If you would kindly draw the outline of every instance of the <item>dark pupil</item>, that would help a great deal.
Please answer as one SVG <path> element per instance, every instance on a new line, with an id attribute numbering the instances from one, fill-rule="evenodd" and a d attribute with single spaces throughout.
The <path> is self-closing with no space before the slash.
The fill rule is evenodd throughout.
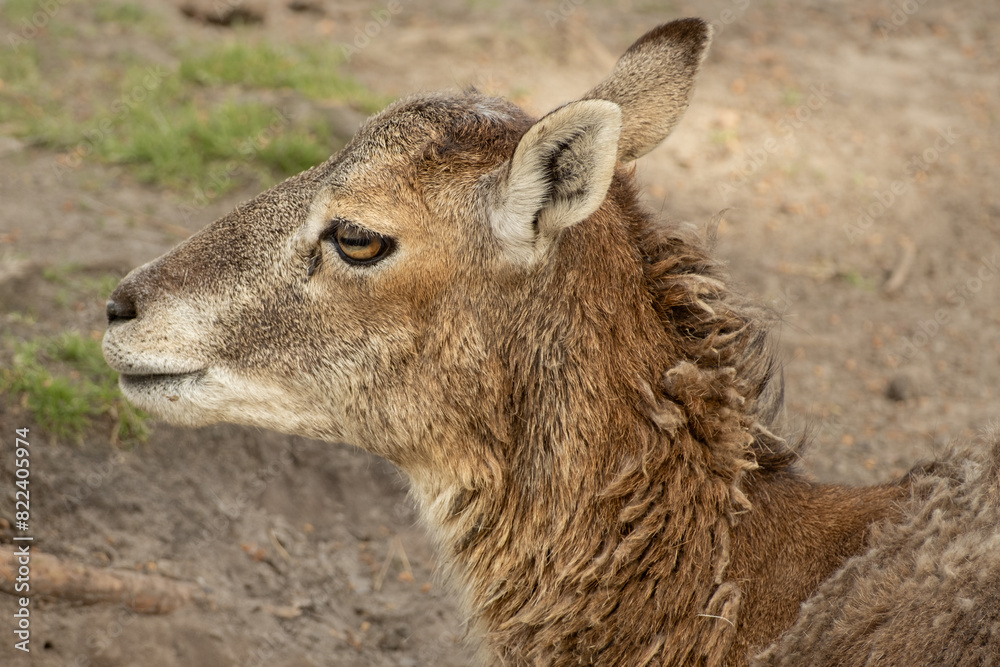
<path id="1" fill-rule="evenodd" d="M 353 234 L 350 232 L 342 232 L 339 236 L 339 240 L 342 246 L 352 247 L 350 248 L 360 249 L 365 247 L 372 243 L 373 239 L 369 236 L 358 234 Z"/>

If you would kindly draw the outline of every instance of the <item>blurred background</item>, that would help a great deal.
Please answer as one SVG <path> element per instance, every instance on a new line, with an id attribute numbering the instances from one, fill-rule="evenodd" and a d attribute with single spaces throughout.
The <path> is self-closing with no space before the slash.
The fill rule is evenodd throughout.
<path id="1" fill-rule="evenodd" d="M 1000 417 L 1000 3 L 971 0 L 781 1 L 449 0 L 441 3 L 297 1 L 6 0 L 0 8 L 0 544 L 14 536 L 13 429 L 31 428 L 31 528 L 35 550 L 94 568 L 143 573 L 147 581 L 191 583 L 212 598 L 165 614 L 137 614 L 129 604 L 34 599 L 30 655 L 13 649 L 14 597 L 0 592 L 0 663 L 15 665 L 466 665 L 471 661 L 453 599 L 434 575 L 434 555 L 405 497 L 405 480 L 390 465 L 344 447 L 229 426 L 187 430 L 160 424 L 124 403 L 100 354 L 105 299 L 121 277 L 268 186 L 322 161 L 342 146 L 366 116 L 409 91 L 471 86 L 510 98 L 537 115 L 576 98 L 605 76 L 623 50 L 646 30 L 674 18 L 697 15 L 716 25 L 716 36 L 686 117 L 665 145 L 637 162 L 645 198 L 664 218 L 704 227 L 722 210 L 716 252 L 728 262 L 734 285 L 781 312 L 779 347 L 785 363 L 788 432 L 812 435 L 802 468 L 823 481 L 874 483 L 895 477 L 957 440 L 969 440 Z"/>

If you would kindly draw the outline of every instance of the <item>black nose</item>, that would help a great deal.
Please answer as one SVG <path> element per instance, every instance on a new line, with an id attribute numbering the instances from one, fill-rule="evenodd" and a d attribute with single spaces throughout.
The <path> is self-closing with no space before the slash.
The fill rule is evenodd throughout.
<path id="1" fill-rule="evenodd" d="M 137 318 L 137 313 L 135 302 L 127 292 L 120 284 L 112 294 L 107 303 L 106 308 L 106 312 L 109 324 L 122 320 L 129 320 Z"/>

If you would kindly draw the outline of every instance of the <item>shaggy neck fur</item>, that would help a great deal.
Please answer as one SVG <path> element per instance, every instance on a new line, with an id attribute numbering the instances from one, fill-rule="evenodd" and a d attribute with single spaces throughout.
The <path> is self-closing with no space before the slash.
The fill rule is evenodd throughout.
<path id="1" fill-rule="evenodd" d="M 441 485 L 436 493 L 417 488 L 452 575 L 460 582 L 477 633 L 485 635 L 483 662 L 508 665 L 545 664 L 721 664 L 731 649 L 739 620 L 741 589 L 730 577 L 733 524 L 751 506 L 741 486 L 745 473 L 760 467 L 785 472 L 795 455 L 765 427 L 780 401 L 761 314 L 739 305 L 726 289 L 704 251 L 675 231 L 658 234 L 638 207 L 628 176 L 620 173 L 603 209 L 563 237 L 555 266 L 541 267 L 527 302 L 538 306 L 496 326 L 511 333 L 502 355 L 507 362 L 501 425 L 479 431 L 484 475 Z M 533 340 L 518 339 L 517 332 L 532 332 Z"/>

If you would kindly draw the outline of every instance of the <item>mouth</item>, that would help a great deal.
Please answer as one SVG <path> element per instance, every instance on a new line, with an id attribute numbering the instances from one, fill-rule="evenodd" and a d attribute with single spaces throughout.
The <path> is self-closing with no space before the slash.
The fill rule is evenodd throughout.
<path id="1" fill-rule="evenodd" d="M 152 390 L 166 390 L 178 387 L 182 384 L 195 384 L 204 379 L 207 369 L 200 369 L 192 372 L 155 374 L 145 373 L 120 373 L 120 385 L 124 391 L 148 392 Z M 171 400 L 177 400 L 176 397 L 167 396 Z"/>

